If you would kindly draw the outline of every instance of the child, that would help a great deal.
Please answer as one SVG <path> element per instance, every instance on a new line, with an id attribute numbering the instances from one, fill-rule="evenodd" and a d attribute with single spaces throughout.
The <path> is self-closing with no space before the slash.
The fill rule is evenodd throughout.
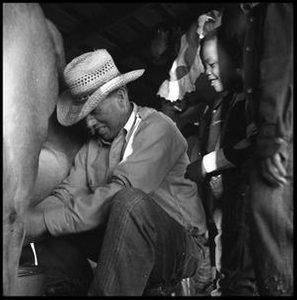
<path id="1" fill-rule="evenodd" d="M 200 134 L 201 148 L 200 157 L 187 167 L 186 177 L 196 181 L 210 219 L 210 241 L 214 237 L 215 247 L 215 262 L 217 277 L 217 286 L 211 295 L 254 295 L 254 276 L 247 241 L 248 237 L 246 200 L 247 185 L 245 175 L 244 164 L 252 151 L 246 136 L 245 105 L 245 98 L 242 91 L 241 78 L 241 59 L 240 52 L 233 45 L 225 43 L 222 31 L 218 28 L 206 35 L 202 42 L 201 49 L 201 57 L 210 83 L 219 95 L 208 108 L 204 115 L 200 124 Z M 212 230 L 212 224 L 215 231 Z"/>

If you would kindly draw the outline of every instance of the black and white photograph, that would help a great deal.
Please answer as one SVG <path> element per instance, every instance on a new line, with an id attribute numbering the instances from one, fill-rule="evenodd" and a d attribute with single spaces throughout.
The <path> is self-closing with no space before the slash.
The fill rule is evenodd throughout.
<path id="1" fill-rule="evenodd" d="M 2 67 L 3 71 L 3 167 L 2 296 L 7 297 L 15 296 L 82 297 L 100 296 L 177 297 L 236 297 L 294 296 L 293 129 L 293 48 L 294 4 L 285 2 L 270 3 L 210 2 L 197 2 L 80 2 L 2 3 L 3 17 Z"/>

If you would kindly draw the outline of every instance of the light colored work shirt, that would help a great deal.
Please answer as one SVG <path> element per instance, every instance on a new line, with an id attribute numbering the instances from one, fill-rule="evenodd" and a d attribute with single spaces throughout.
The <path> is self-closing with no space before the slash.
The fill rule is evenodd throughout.
<path id="1" fill-rule="evenodd" d="M 137 188 L 148 194 L 171 216 L 188 230 L 202 234 L 206 233 L 205 215 L 201 200 L 198 195 L 196 184 L 189 180 L 184 178 L 186 167 L 189 163 L 187 152 L 187 142 L 173 121 L 162 113 L 150 108 L 137 106 L 133 103 L 134 109 L 125 126 L 110 145 L 99 140 L 91 139 L 81 148 L 77 154 L 69 175 L 53 192 L 45 201 L 56 200 L 57 204 L 44 208 L 44 215 L 46 226 L 50 233 L 55 236 L 70 233 L 76 233 L 92 229 L 106 221 L 111 198 L 121 189 L 127 187 Z"/>

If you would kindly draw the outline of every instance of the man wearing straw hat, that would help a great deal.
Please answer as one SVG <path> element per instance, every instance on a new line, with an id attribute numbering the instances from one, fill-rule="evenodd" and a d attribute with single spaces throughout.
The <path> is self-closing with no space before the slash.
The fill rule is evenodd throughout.
<path id="1" fill-rule="evenodd" d="M 39 205 L 28 213 L 26 228 L 26 242 L 36 241 L 36 250 L 40 265 L 46 267 L 48 280 L 52 282 L 81 282 L 90 295 L 144 295 L 148 290 L 161 284 L 172 286 L 184 278 L 193 276 L 204 258 L 206 226 L 204 209 L 195 184 L 184 178 L 186 167 L 189 163 L 186 141 L 172 120 L 160 112 L 148 107 L 141 107 L 130 101 L 126 84 L 137 79 L 143 74 L 144 70 L 137 70 L 122 74 L 118 70 L 107 50 L 102 49 L 86 53 L 72 60 L 65 68 L 64 75 L 68 90 L 63 93 L 57 105 L 57 116 L 60 123 L 65 126 L 70 126 L 84 119 L 92 134 L 90 139 L 80 150 L 76 156 L 74 164 L 67 178 Z M 97 263 L 93 277 L 86 257 Z"/>

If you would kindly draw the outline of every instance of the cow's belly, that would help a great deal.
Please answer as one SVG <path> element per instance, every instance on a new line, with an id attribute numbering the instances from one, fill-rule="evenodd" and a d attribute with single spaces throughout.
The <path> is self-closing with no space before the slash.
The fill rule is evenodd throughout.
<path id="1" fill-rule="evenodd" d="M 39 157 L 38 173 L 30 205 L 34 206 L 38 204 L 51 193 L 54 188 L 68 175 L 71 167 L 72 167 L 75 156 L 78 151 L 87 137 L 86 127 L 80 124 L 69 127 L 62 126 L 58 123 L 55 111 L 50 119 L 47 139 L 43 145 Z"/>

